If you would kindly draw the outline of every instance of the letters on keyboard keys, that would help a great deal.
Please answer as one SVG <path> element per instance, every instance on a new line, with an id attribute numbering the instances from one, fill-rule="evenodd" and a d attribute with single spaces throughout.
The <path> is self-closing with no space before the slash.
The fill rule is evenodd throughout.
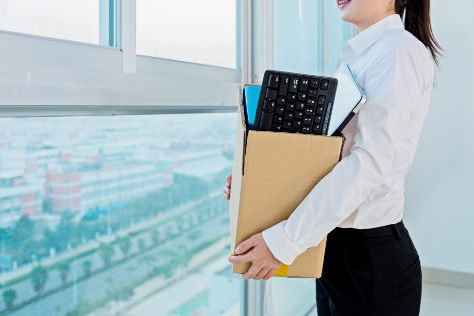
<path id="1" fill-rule="evenodd" d="M 296 94 L 288 94 L 287 101 L 288 102 L 296 102 Z"/>
<path id="2" fill-rule="evenodd" d="M 279 91 L 279 95 L 281 95 L 285 96 L 287 94 L 289 85 L 290 77 L 286 76 L 281 76 L 281 81 Z"/>
<path id="3" fill-rule="evenodd" d="M 301 78 L 301 80 L 299 88 L 300 91 L 307 91 L 309 84 L 309 79 L 307 78 Z"/>
<path id="4" fill-rule="evenodd" d="M 318 79 L 311 79 L 310 82 L 310 88 L 318 88 L 319 86 L 319 84 L 320 80 Z"/>
<path id="5" fill-rule="evenodd" d="M 272 88 L 278 88 L 279 80 L 279 76 L 274 74 L 270 74 L 269 79 L 267 86 L 267 87 Z"/>
<path id="6" fill-rule="evenodd" d="M 318 97 L 318 105 L 324 105 L 325 103 L 326 97 L 323 95 L 322 95 Z"/>
<path id="7" fill-rule="evenodd" d="M 283 106 L 277 106 L 275 110 L 275 114 L 279 114 L 280 115 L 284 114 L 284 111 L 285 107 Z"/>
<path id="8" fill-rule="evenodd" d="M 306 99 L 306 92 L 299 92 L 298 95 L 298 100 L 301 101 L 305 101 Z"/>
<path id="9" fill-rule="evenodd" d="M 297 102 L 296 105 L 296 110 L 304 110 L 304 106 L 305 106 L 303 102 Z"/>
<path id="10" fill-rule="evenodd" d="M 303 131 L 301 132 L 306 134 L 310 133 L 310 125 L 304 125 L 303 124 L 302 129 L 301 131 Z"/>
<path id="11" fill-rule="evenodd" d="M 304 119 L 303 118 L 303 112 L 301 111 L 297 111 L 295 112 L 295 116 L 294 118 L 298 120 Z"/>
<path id="12" fill-rule="evenodd" d="M 295 105 L 290 103 L 289 102 L 286 106 L 286 111 L 294 111 L 295 107 Z"/>
<path id="13" fill-rule="evenodd" d="M 327 90 L 329 85 L 329 81 L 327 80 L 321 80 L 321 89 L 323 90 Z"/>
<path id="14" fill-rule="evenodd" d="M 299 79 L 298 77 L 291 77 L 290 81 L 289 92 L 297 93 L 296 92 L 298 91 Z"/>
<path id="15" fill-rule="evenodd" d="M 285 121 L 292 121 L 294 116 L 295 115 L 291 112 L 286 112 L 285 115 Z"/>
<path id="16" fill-rule="evenodd" d="M 282 97 L 278 97 L 277 100 L 277 105 L 285 105 L 286 103 L 286 98 Z"/>
<path id="17" fill-rule="evenodd" d="M 316 111 L 316 113 L 320 115 L 323 114 L 324 108 L 324 106 L 317 106 Z"/>
<path id="18" fill-rule="evenodd" d="M 266 111 L 273 111 L 275 107 L 275 103 L 274 101 L 266 100 L 264 102 L 263 110 Z"/>

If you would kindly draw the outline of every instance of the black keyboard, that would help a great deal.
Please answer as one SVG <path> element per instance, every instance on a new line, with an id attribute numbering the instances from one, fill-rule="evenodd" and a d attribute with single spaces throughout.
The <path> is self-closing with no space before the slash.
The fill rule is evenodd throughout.
<path id="1" fill-rule="evenodd" d="M 322 135 L 327 135 L 327 131 L 331 116 L 338 80 L 334 78 L 267 70 L 264 75 L 259 98 L 255 120 L 254 130 L 299 133 Z"/>

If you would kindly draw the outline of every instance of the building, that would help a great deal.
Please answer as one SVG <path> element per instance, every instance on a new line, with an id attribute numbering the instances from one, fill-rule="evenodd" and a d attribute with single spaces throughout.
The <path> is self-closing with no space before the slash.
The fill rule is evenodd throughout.
<path id="1" fill-rule="evenodd" d="M 0 173 L 0 227 L 12 227 L 20 219 L 22 215 L 28 215 L 29 217 L 33 217 L 42 213 L 43 199 L 43 189 L 44 183 L 40 181 L 30 183 L 25 180 L 21 171 L 13 171 L 9 172 L 4 172 Z"/>

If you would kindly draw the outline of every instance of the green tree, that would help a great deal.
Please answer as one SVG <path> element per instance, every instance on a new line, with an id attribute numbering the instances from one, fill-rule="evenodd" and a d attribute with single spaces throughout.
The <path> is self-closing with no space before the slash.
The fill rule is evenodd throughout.
<path id="1" fill-rule="evenodd" d="M 92 261 L 90 260 L 86 260 L 82 262 L 82 268 L 86 277 L 89 277 L 91 275 L 92 271 Z"/>
<path id="2" fill-rule="evenodd" d="M 132 245 L 132 242 L 130 237 L 127 233 L 127 235 L 118 239 L 118 244 L 124 256 L 127 257 Z"/>
<path id="3" fill-rule="evenodd" d="M 155 246 L 159 243 L 160 237 L 159 231 L 155 229 L 153 229 L 152 231 L 151 229 L 150 236 L 152 241 Z"/>
<path id="4" fill-rule="evenodd" d="M 138 239 L 137 244 L 140 251 L 143 252 L 145 250 L 146 246 L 145 242 L 143 238 L 139 238 L 141 239 Z"/>
<path id="5" fill-rule="evenodd" d="M 99 248 L 100 255 L 103 261 L 105 266 L 109 266 L 112 264 L 112 260 L 115 254 L 115 250 L 112 244 L 108 243 L 102 243 Z"/>
<path id="6" fill-rule="evenodd" d="M 7 309 L 9 309 L 13 308 L 14 304 L 14 300 L 17 298 L 17 294 L 15 290 L 13 289 L 8 289 L 4 291 L 3 291 L 2 295 Z"/>
<path id="7" fill-rule="evenodd" d="M 35 228 L 35 222 L 31 221 L 28 215 L 23 215 L 20 219 L 16 224 L 14 229 L 14 233 L 17 239 L 24 241 L 28 239 L 34 234 Z"/>
<path id="8" fill-rule="evenodd" d="M 70 266 L 69 262 L 64 261 L 60 263 L 57 268 L 59 272 L 63 285 L 66 284 L 67 278 L 70 272 Z"/>
<path id="9" fill-rule="evenodd" d="M 34 290 L 38 293 L 38 296 L 41 296 L 43 290 L 46 282 L 48 278 L 48 270 L 40 265 L 32 269 L 31 276 L 31 281 L 33 285 Z"/>

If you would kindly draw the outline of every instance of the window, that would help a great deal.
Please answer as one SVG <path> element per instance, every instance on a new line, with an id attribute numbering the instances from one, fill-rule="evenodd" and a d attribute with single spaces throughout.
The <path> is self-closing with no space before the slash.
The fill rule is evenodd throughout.
<path id="1" fill-rule="evenodd" d="M 228 203 L 220 194 L 226 175 L 231 172 L 235 137 L 236 113 L 228 114 L 172 114 L 141 116 L 28 118 L 23 119 L 7 118 L 0 119 L 1 131 L 10 137 L 0 137 L 0 147 L 3 154 L 25 152 L 17 159 L 25 159 L 47 148 L 57 150 L 60 155 L 48 157 L 44 168 L 30 169 L 26 181 L 14 188 L 25 191 L 36 189 L 43 208 L 28 209 L 9 225 L 4 225 L 2 271 L 0 279 L 6 284 L 1 291 L 7 299 L 0 301 L 0 312 L 10 308 L 10 315 L 86 315 L 94 311 L 99 314 L 112 311 L 121 315 L 169 315 L 220 315 L 226 312 L 239 315 L 241 277 L 232 273 L 227 258 L 229 251 L 229 222 Z M 7 203 L 12 204 L 8 201 L 0 201 L 2 217 Z M 97 198 L 86 198 L 92 187 Z M 125 182 L 132 178 L 139 190 Z M 46 187 L 54 188 L 44 194 L 38 194 Z M 30 205 L 23 201 L 23 209 Z"/>
<path id="2" fill-rule="evenodd" d="M 199 1 L 191 0 L 158 1 L 154 0 L 137 0 L 137 54 L 176 60 L 210 65 L 231 68 L 238 68 L 237 57 L 237 0 L 203 0 Z"/>
<path id="3" fill-rule="evenodd" d="M 108 46 L 116 46 L 116 0 L 83 0 L 79 1 L 69 0 L 0 0 L 0 30 L 16 32 L 68 40 L 86 43 L 97 44 Z"/>

